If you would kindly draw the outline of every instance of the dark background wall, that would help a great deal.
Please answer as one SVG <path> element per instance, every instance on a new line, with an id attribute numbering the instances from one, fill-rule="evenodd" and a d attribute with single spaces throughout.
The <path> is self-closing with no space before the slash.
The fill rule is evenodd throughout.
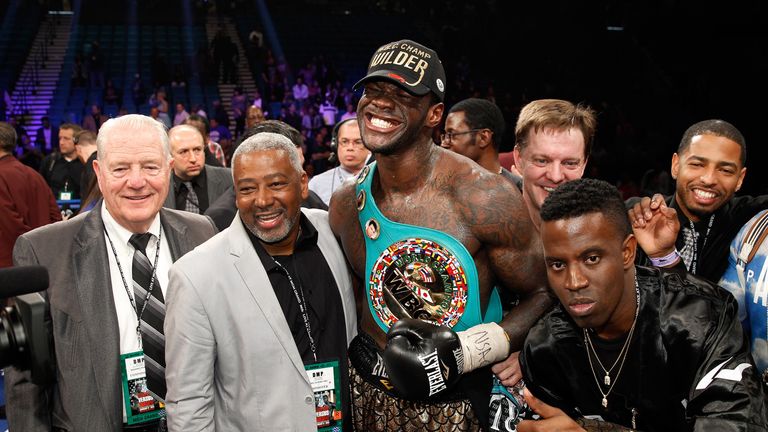
<path id="1" fill-rule="evenodd" d="M 274 30 L 274 39 L 265 31 L 269 46 L 280 46 L 290 67 L 296 71 L 311 57 L 320 56 L 338 68 L 340 78 L 349 85 L 362 75 L 370 55 L 377 46 L 396 39 L 412 38 L 436 49 L 448 71 L 447 106 L 467 96 L 491 97 L 502 107 L 509 126 L 501 150 L 512 150 L 512 130 L 520 106 L 533 99 L 555 97 L 588 104 L 599 112 L 598 135 L 588 174 L 615 182 L 638 181 L 649 168 L 668 169 L 671 157 L 685 129 L 696 121 L 716 117 L 732 122 L 745 134 L 748 144 L 748 175 L 743 192 L 755 194 L 768 192 L 768 173 L 761 167 L 767 156 L 761 127 L 764 123 L 768 50 L 768 3 L 761 1 L 700 2 L 687 0 L 503 1 L 430 0 L 416 1 L 354 1 L 306 0 L 156 1 L 143 0 L 119 1 L 80 0 L 80 24 L 97 23 L 125 24 L 132 19 L 138 24 L 203 25 L 212 12 Z M 40 2 L 46 5 L 62 6 L 63 2 Z"/>

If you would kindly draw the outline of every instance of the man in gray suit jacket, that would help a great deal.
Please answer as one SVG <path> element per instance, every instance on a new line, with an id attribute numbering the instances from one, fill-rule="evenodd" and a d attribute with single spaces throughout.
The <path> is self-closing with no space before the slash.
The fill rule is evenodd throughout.
<path id="1" fill-rule="evenodd" d="M 348 378 L 346 353 L 348 342 L 356 335 L 357 321 L 351 282 L 344 256 L 329 227 L 326 211 L 299 207 L 308 192 L 307 180 L 292 142 L 282 135 L 264 132 L 247 139 L 237 149 L 232 160 L 239 213 L 228 228 L 174 264 L 171 271 L 167 305 L 166 333 L 168 426 L 170 431 L 316 431 L 319 425 L 341 424 L 349 414 Z M 313 392 L 313 382 L 306 370 L 316 378 L 320 364 L 339 379 L 329 392 L 340 413 L 316 405 L 322 394 Z"/>
<path id="2" fill-rule="evenodd" d="M 50 283 L 45 295 L 48 302 L 47 315 L 56 355 L 55 382 L 33 383 L 28 372 L 12 368 L 6 369 L 6 395 L 9 426 L 12 431 L 85 431 L 158 430 L 161 421 L 126 426 L 126 406 L 121 378 L 120 355 L 143 350 L 141 359 L 150 362 L 146 338 L 154 329 L 146 328 L 144 310 L 139 303 L 158 313 L 161 332 L 164 306 L 157 293 L 165 293 L 171 263 L 215 234 L 215 227 L 207 217 L 160 208 L 167 193 L 171 160 L 165 127 L 147 116 L 127 115 L 106 122 L 101 128 L 98 137 L 98 159 L 93 163 L 104 203 L 70 220 L 36 229 L 21 236 L 14 246 L 14 264 L 19 265 L 39 264 L 47 267 Z M 131 265 L 136 257 L 149 256 L 151 280 L 146 297 L 136 297 L 137 274 L 142 273 Z M 148 242 L 141 256 L 129 240 L 133 234 L 144 234 Z M 161 390 L 151 388 L 161 401 L 164 396 Z M 162 344 L 162 333 L 153 333 L 153 337 Z"/>
<path id="3" fill-rule="evenodd" d="M 196 127 L 189 125 L 178 125 L 169 130 L 169 137 L 172 156 L 174 160 L 170 188 L 163 207 L 203 214 L 210 205 L 229 188 L 233 185 L 231 172 L 229 168 L 211 166 L 205 164 L 205 139 Z"/>

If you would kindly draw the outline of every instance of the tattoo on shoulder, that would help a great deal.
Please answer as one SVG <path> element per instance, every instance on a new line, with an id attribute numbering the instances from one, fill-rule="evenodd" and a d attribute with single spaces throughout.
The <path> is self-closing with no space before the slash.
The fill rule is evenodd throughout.
<path id="1" fill-rule="evenodd" d="M 456 200 L 460 210 L 472 224 L 478 236 L 500 244 L 506 244 L 516 248 L 522 248 L 527 246 L 533 229 L 528 213 L 519 195 L 515 195 L 507 181 L 501 178 L 490 178 L 486 176 L 481 180 L 461 186 L 458 192 L 466 199 Z"/>

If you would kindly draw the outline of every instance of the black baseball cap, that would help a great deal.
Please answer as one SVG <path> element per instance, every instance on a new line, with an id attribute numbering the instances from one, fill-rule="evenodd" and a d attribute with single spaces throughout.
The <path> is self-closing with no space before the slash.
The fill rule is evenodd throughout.
<path id="1" fill-rule="evenodd" d="M 432 92 L 442 101 L 444 100 L 446 79 L 443 66 L 435 51 L 419 43 L 409 40 L 402 40 L 386 44 L 378 48 L 371 58 L 366 76 L 357 82 L 353 88 L 357 89 L 369 81 L 380 80 L 392 82 L 413 95 L 422 96 Z"/>

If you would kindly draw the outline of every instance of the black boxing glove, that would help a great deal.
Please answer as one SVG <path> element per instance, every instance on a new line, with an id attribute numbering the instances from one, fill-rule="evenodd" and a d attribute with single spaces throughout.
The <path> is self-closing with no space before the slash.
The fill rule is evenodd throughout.
<path id="1" fill-rule="evenodd" d="M 416 319 L 405 318 L 398 321 L 390 329 L 387 335 L 387 344 L 382 355 L 384 365 L 391 382 L 405 399 L 425 399 L 439 394 L 452 388 L 458 381 L 461 374 L 506 358 L 509 352 L 509 338 L 498 324 L 481 324 L 462 332 L 455 332 L 449 328 Z"/>
<path id="2" fill-rule="evenodd" d="M 459 379 L 463 365 L 461 345 L 457 333 L 446 327 L 415 319 L 405 318 L 392 325 L 387 335 L 387 344 L 382 354 L 383 362 L 391 383 L 404 398 L 414 400 L 425 399 L 438 394 L 452 387 Z"/>

